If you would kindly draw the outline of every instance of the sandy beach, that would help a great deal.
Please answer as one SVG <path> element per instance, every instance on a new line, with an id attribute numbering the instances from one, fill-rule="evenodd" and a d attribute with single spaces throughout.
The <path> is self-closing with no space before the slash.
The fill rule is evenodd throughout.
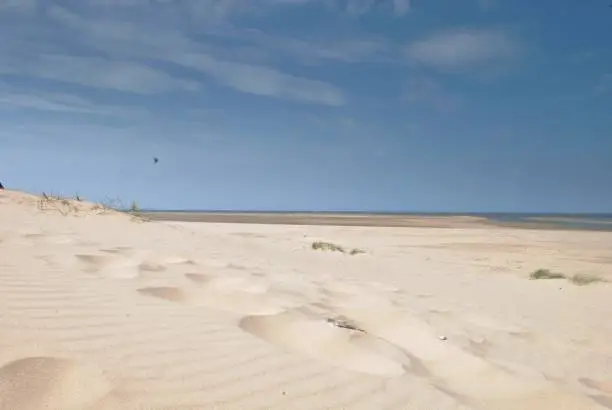
<path id="1" fill-rule="evenodd" d="M 0 192 L 0 410 L 110 410 L 215 409 L 226 410 L 411 409 L 558 410 L 612 409 L 612 271 L 612 232 L 545 230 L 468 226 L 474 221 L 462 220 L 444 230 L 420 226 L 379 227 L 149 221 L 82 202 L 52 199 L 6 190 Z M 539 268 L 564 274 L 567 278 L 532 280 L 529 275 Z M 598 279 L 592 283 L 571 279 L 578 277 Z"/>

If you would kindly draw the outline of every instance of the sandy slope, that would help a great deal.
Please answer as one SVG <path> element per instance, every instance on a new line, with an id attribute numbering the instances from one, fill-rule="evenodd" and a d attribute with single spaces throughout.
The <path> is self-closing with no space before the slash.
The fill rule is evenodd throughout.
<path id="1" fill-rule="evenodd" d="M 51 204 L 40 210 L 37 197 L 0 190 L 0 409 L 112 410 L 117 409 L 538 409 L 571 410 L 612 408 L 612 286 L 606 282 L 578 287 L 566 280 L 528 281 L 529 271 L 543 267 L 574 273 L 593 273 L 612 279 L 612 233 L 485 229 L 382 228 L 222 224 L 140 223 L 123 214 L 101 213 L 87 204 Z M 311 250 L 313 240 L 326 240 L 367 251 L 356 255 Z"/>

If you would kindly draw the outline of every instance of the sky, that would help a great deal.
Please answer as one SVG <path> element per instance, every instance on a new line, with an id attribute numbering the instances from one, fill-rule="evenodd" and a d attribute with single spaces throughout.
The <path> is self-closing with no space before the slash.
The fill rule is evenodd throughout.
<path id="1" fill-rule="evenodd" d="M 36 193 L 77 194 L 94 201 L 118 201 L 150 209 L 495 212 L 612 212 L 612 6 L 605 0 L 27 0 L 0 0 L 0 181 L 7 187 Z"/>

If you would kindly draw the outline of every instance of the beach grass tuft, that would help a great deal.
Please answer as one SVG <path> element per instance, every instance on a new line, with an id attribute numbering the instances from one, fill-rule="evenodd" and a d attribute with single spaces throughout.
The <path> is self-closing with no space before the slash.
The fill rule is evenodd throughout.
<path id="1" fill-rule="evenodd" d="M 534 280 L 545 279 L 563 279 L 567 277 L 564 274 L 556 272 L 553 272 L 548 269 L 537 269 L 537 270 L 531 273 L 530 275 L 530 279 Z"/>
<path id="2" fill-rule="evenodd" d="M 574 274 L 569 280 L 574 284 L 578 286 L 583 286 L 595 283 L 601 282 L 605 282 L 606 281 L 602 278 L 598 276 L 590 274 Z"/>
<path id="3" fill-rule="evenodd" d="M 311 246 L 313 250 L 327 251 L 334 252 L 338 252 L 348 254 L 352 256 L 365 253 L 365 250 L 356 248 L 354 248 L 348 251 L 343 247 L 339 245 L 335 244 L 331 242 L 319 241 L 314 241 Z"/>
<path id="4" fill-rule="evenodd" d="M 567 279 L 573 284 L 579 286 L 583 286 L 595 283 L 602 282 L 606 282 L 606 280 L 596 275 L 588 274 L 575 274 L 570 277 L 562 273 L 552 271 L 548 269 L 538 269 L 530 274 L 530 279 L 534 280 L 545 279 Z"/>

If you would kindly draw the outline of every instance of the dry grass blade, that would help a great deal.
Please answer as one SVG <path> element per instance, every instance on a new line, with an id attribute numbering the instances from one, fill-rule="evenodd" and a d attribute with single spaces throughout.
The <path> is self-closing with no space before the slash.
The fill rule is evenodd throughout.
<path id="1" fill-rule="evenodd" d="M 122 204 L 121 200 L 108 198 L 100 203 L 90 203 L 84 202 L 80 196 L 76 195 L 71 198 L 65 198 L 59 195 L 49 194 L 44 191 L 38 201 L 38 208 L 42 211 L 54 211 L 59 213 L 64 216 L 72 215 L 76 216 L 81 215 L 92 214 L 101 215 L 114 212 L 127 213 L 131 215 L 131 219 L 136 222 L 147 222 L 151 220 L 136 214 L 138 210 L 136 202 L 132 202 L 131 209 L 126 209 Z"/>
<path id="2" fill-rule="evenodd" d="M 327 318 L 326 321 L 331 324 L 337 327 L 346 329 L 363 333 L 366 333 L 366 331 L 360 328 L 352 321 L 348 319 L 344 318 Z"/>

